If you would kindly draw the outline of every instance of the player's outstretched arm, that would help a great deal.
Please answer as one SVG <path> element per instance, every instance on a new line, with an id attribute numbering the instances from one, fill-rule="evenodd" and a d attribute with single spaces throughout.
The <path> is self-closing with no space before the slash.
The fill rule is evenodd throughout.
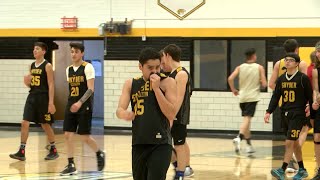
<path id="1" fill-rule="evenodd" d="M 123 86 L 122 92 L 119 99 L 118 106 L 117 111 L 116 109 L 116 114 L 119 119 L 123 119 L 129 121 L 130 121 L 134 120 L 135 116 L 134 112 L 132 111 L 127 110 L 130 102 L 130 96 L 132 85 L 132 79 L 127 79 L 129 80 L 126 80 Z"/>
<path id="2" fill-rule="evenodd" d="M 234 84 L 234 80 L 239 74 L 240 70 L 240 66 L 239 66 L 237 67 L 236 67 L 232 74 L 228 77 L 228 83 L 233 94 L 236 96 L 239 94 L 237 89 L 235 89 Z"/>

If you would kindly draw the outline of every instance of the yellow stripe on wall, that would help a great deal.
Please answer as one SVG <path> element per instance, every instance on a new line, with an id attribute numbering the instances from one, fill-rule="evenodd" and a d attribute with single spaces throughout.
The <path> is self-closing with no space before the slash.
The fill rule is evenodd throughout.
<path id="1" fill-rule="evenodd" d="M 298 36 L 309 37 L 316 36 L 320 36 L 320 28 L 146 28 L 133 28 L 130 34 L 126 35 L 114 34 L 108 34 L 108 36 L 138 37 L 143 35 L 155 37 L 266 37 L 293 36 L 297 37 Z M 19 29 L 0 29 L 0 37 L 99 37 L 97 28 L 80 28 L 75 31 L 64 31 L 60 29 L 56 28 L 43 28 L 45 29 L 33 28 L 29 29 L 25 28 Z"/>

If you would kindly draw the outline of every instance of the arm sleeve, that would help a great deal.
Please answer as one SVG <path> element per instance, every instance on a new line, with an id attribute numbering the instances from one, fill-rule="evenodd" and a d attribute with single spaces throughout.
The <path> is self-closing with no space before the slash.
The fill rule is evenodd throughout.
<path id="1" fill-rule="evenodd" d="M 271 99 L 267 110 L 266 111 L 266 112 L 270 113 L 274 113 L 273 112 L 276 108 L 278 105 L 279 99 L 280 101 L 281 93 L 281 83 L 279 79 L 279 77 L 276 82 L 276 84 L 275 91 L 274 91 Z"/>
<path id="2" fill-rule="evenodd" d="M 84 72 L 85 70 L 85 75 L 87 80 L 92 79 L 96 78 L 95 77 L 95 71 L 92 64 L 90 63 L 88 63 L 85 67 Z"/>

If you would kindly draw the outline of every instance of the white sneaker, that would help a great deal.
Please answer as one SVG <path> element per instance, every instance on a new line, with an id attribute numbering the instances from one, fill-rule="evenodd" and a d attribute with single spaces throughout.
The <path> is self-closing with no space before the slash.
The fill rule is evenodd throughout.
<path id="1" fill-rule="evenodd" d="M 252 145 L 248 145 L 246 148 L 246 152 L 249 153 L 255 153 L 256 152 L 253 147 Z"/>
<path id="2" fill-rule="evenodd" d="M 235 151 L 236 153 L 240 153 L 240 145 L 241 141 L 240 137 L 237 137 L 233 139 L 233 143 L 235 147 Z"/>
<path id="3" fill-rule="evenodd" d="M 294 173 L 298 171 L 299 170 L 295 167 L 294 163 L 295 164 L 294 160 L 293 159 L 291 160 L 290 161 L 287 167 L 286 172 L 289 173 Z"/>
<path id="4" fill-rule="evenodd" d="M 186 167 L 184 174 L 185 177 L 193 177 L 194 176 L 194 172 L 192 168 L 188 166 L 189 167 Z"/>

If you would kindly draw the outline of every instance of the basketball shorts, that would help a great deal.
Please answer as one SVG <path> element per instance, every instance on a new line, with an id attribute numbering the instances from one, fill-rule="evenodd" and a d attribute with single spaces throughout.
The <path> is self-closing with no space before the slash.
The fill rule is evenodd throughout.
<path id="1" fill-rule="evenodd" d="M 240 107 L 242 112 L 242 116 L 246 116 L 253 117 L 255 113 L 257 102 L 246 102 L 244 103 L 240 103 Z"/>
<path id="2" fill-rule="evenodd" d="M 44 94 L 29 94 L 26 101 L 24 109 L 23 118 L 23 120 L 30 121 L 28 122 L 33 122 L 37 124 L 49 123 L 50 124 L 54 123 L 54 120 L 52 114 L 48 113 L 49 97 L 47 93 L 42 93 Z"/>
<path id="3" fill-rule="evenodd" d="M 172 152 L 172 146 L 168 144 L 164 144 L 154 145 L 150 144 L 146 145 L 141 144 L 143 145 L 137 144 L 139 145 L 133 145 L 132 148 L 132 165 L 133 179 L 136 180 L 165 180 L 168 169 L 170 165 L 170 163 Z"/>
<path id="4" fill-rule="evenodd" d="M 185 144 L 186 139 L 187 135 L 187 125 L 184 125 L 175 120 L 174 119 L 173 124 L 171 129 L 171 133 L 173 140 L 174 145 L 181 145 Z"/>
<path id="5" fill-rule="evenodd" d="M 81 107 L 79 111 L 75 113 L 72 113 L 70 110 L 70 105 L 67 105 L 65 111 L 65 117 L 63 126 L 63 130 L 69 132 L 75 132 L 81 135 L 87 135 L 91 134 L 92 114 L 92 108 L 89 106 L 85 107 Z"/>
<path id="6" fill-rule="evenodd" d="M 293 111 L 285 112 L 287 111 L 282 111 L 281 116 L 282 117 L 282 121 L 286 138 L 288 139 L 286 140 L 297 140 L 299 137 L 301 130 L 303 126 L 307 125 L 308 118 L 305 116 L 305 112 L 303 111 Z"/>

